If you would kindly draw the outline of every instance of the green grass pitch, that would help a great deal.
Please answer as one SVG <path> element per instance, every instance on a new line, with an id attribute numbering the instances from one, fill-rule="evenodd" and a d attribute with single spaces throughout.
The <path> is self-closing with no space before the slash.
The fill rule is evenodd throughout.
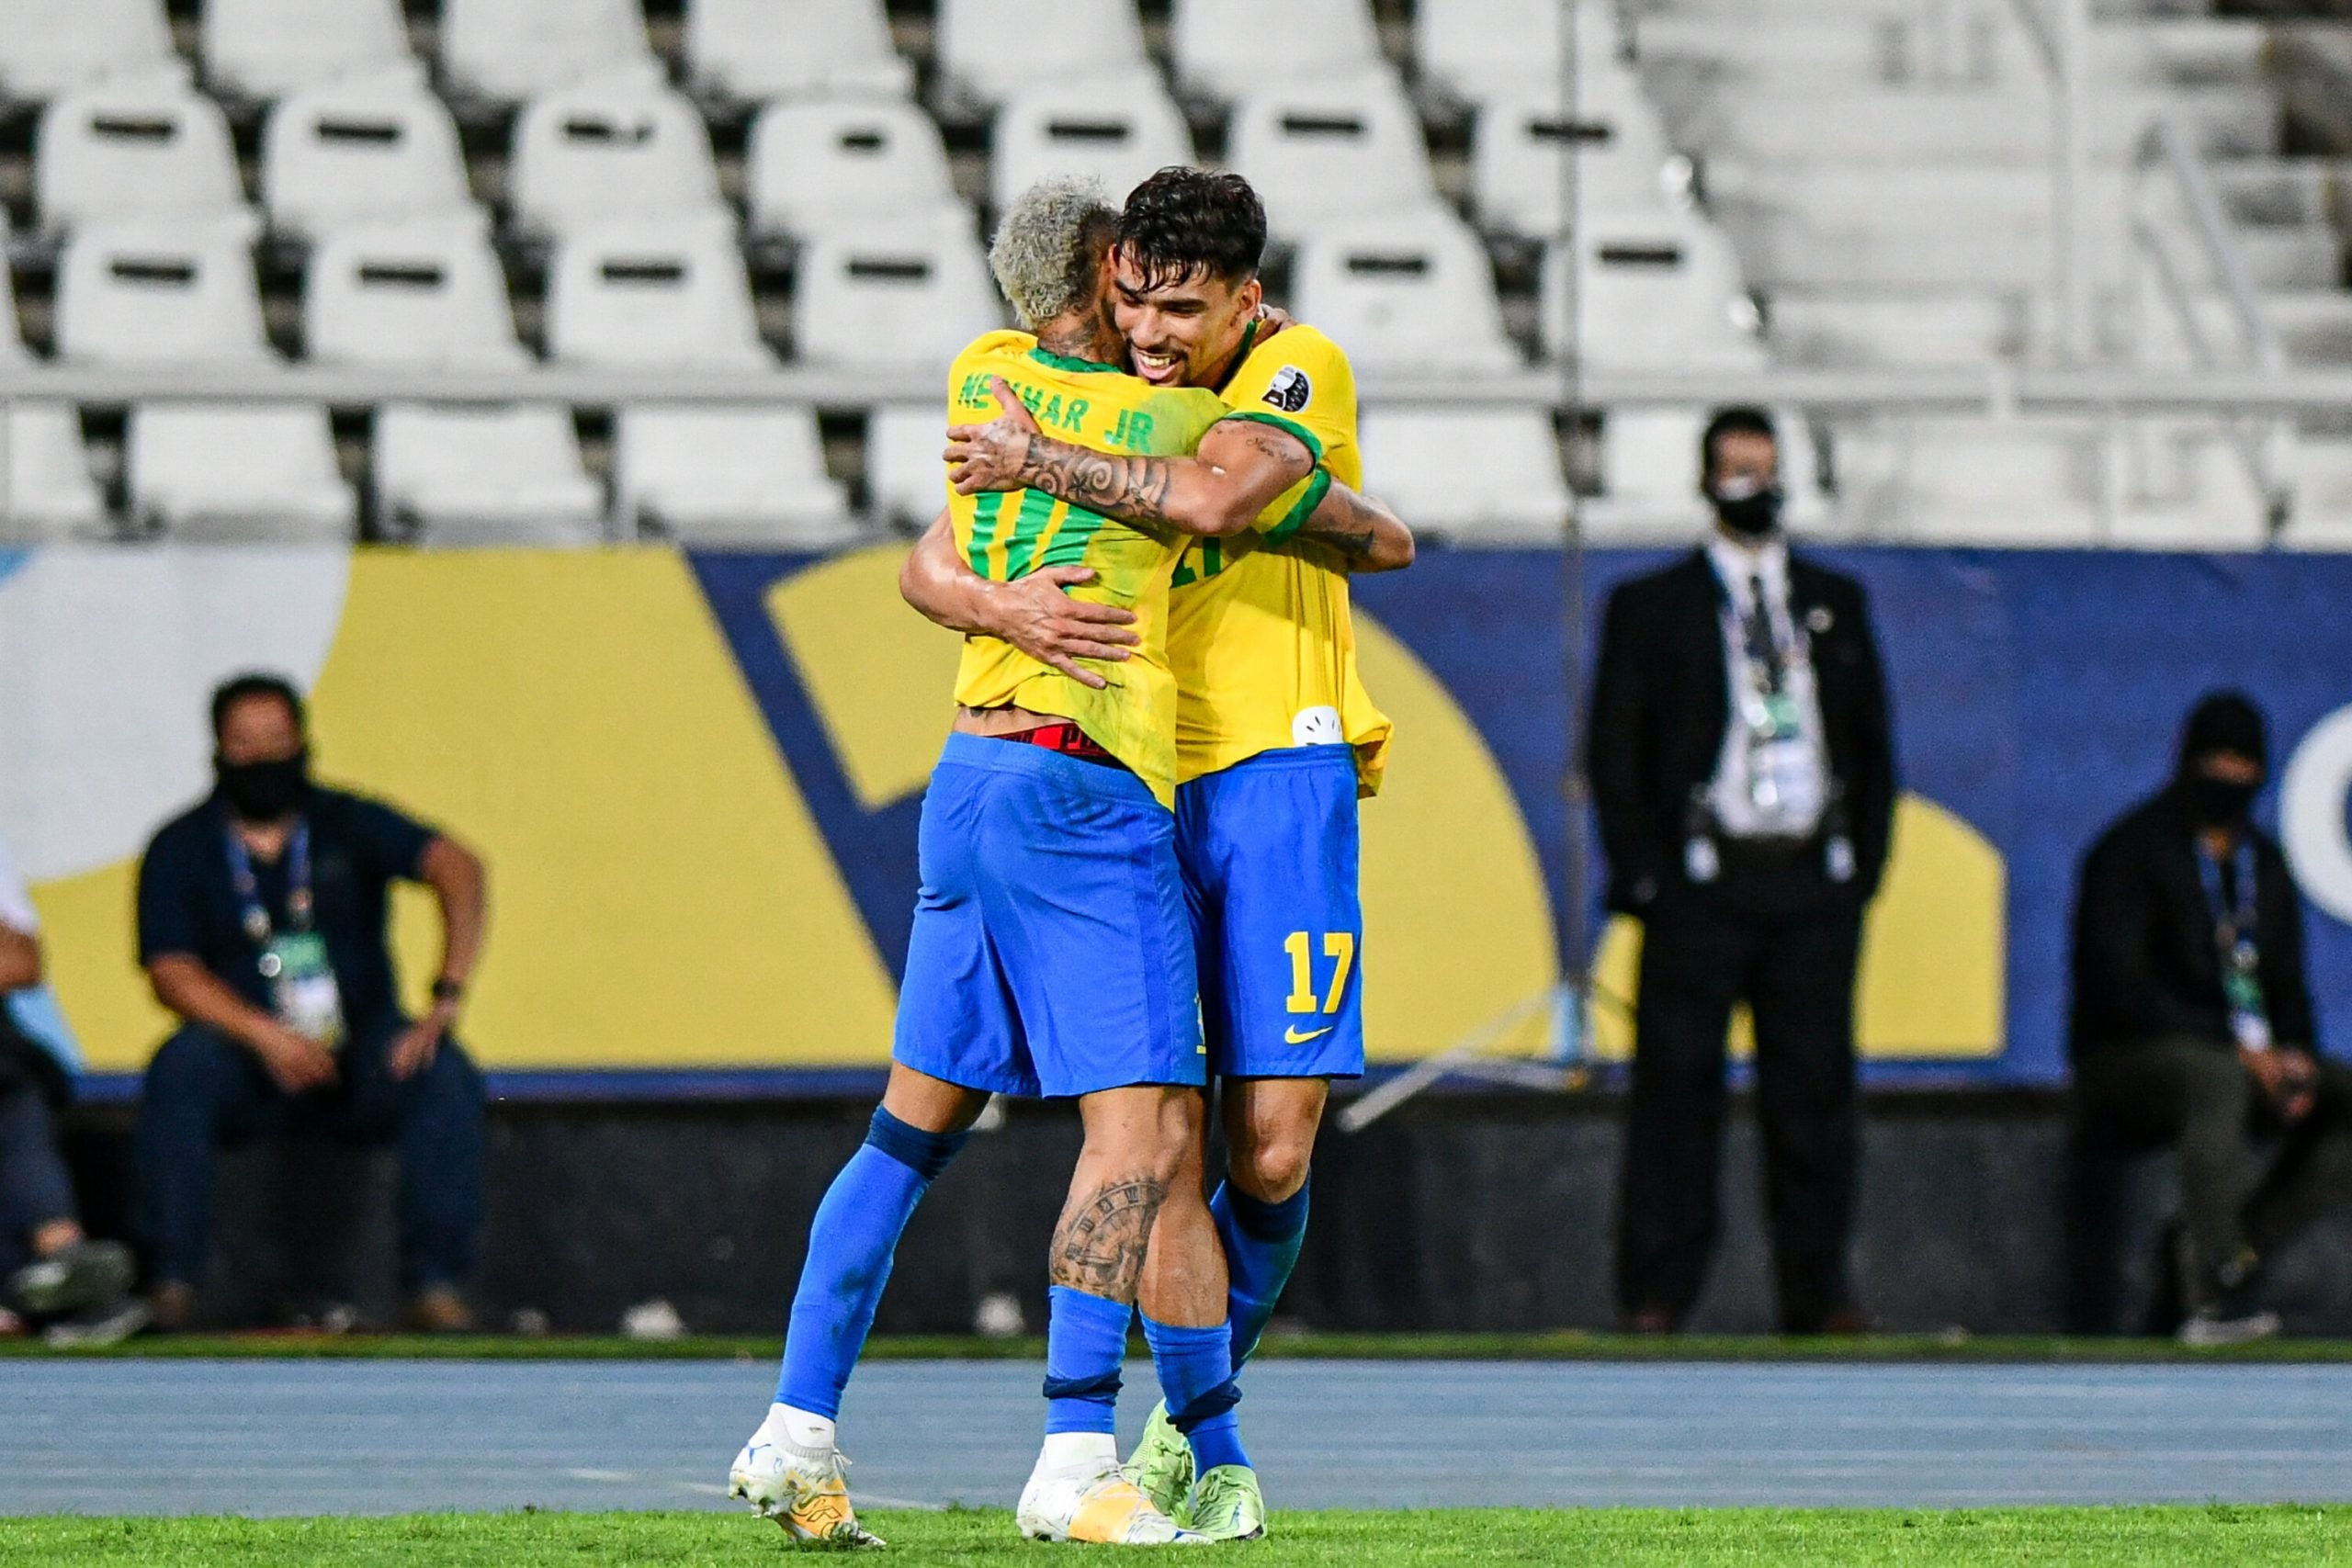
<path id="1" fill-rule="evenodd" d="M 2046 1508 L 1970 1511 L 1645 1510 L 1276 1513 L 1272 1540 L 1225 1549 L 1253 1568 L 1380 1568 L 1428 1564 L 1740 1565 L 1816 1564 L 2293 1564 L 2352 1562 L 2352 1507 Z M 769 1524 L 729 1514 L 523 1514 L 277 1520 L 58 1517 L 10 1520 L 0 1530 L 0 1568 L 735 1568 L 806 1560 Z M 1044 1567 L 1074 1551 L 1021 1541 L 1005 1510 L 875 1513 L 867 1521 L 892 1542 L 888 1553 L 859 1555 L 865 1562 Z M 1077 1552 L 1080 1562 L 1103 1562 L 1098 1550 Z"/>

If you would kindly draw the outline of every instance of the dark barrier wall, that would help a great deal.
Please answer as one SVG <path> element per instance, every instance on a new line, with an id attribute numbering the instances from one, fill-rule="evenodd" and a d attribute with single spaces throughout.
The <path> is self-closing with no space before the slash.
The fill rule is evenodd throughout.
<path id="1" fill-rule="evenodd" d="M 695 1331 L 781 1334 L 809 1217 L 833 1173 L 864 1136 L 865 1104 L 810 1101 L 760 1107 L 596 1109 L 501 1106 L 493 1112 L 485 1264 L 478 1294 L 488 1327 L 536 1308 L 564 1331 L 612 1332 L 628 1305 L 662 1296 Z M 1609 1241 L 1621 1108 L 1613 1097 L 1427 1098 L 1354 1138 L 1328 1128 L 1317 1155 L 1314 1223 L 1283 1320 L 1317 1329 L 1602 1329 L 1611 1325 Z M 2052 1333 L 2068 1323 L 2063 1111 L 2051 1095 L 1882 1093 L 1870 1100 L 1855 1270 L 1866 1305 L 1891 1330 Z M 362 1302 L 379 1325 L 394 1321 L 390 1163 L 312 1147 L 230 1156 L 205 1316 L 224 1325 L 269 1321 L 328 1297 Z M 1076 1118 L 1062 1108 L 1015 1107 L 1004 1129 L 978 1135 L 916 1213 L 876 1323 L 880 1333 L 967 1332 L 982 1296 L 1010 1291 L 1041 1327 L 1046 1244 L 1080 1142 Z M 1725 1241 L 1695 1330 L 1764 1333 L 1772 1323 L 1767 1255 L 1755 1193 L 1756 1139 L 1742 1113 L 1727 1153 Z M 2285 1255 L 2267 1287 L 2297 1333 L 2352 1334 L 2352 1216 L 2337 1215 Z M 2103 1237 L 2120 1274 L 2107 1325 L 2135 1325 L 2144 1309 L 2160 1221 L 2172 1208 L 2171 1171 L 2158 1159 L 2129 1171 L 2122 1217 Z M 120 1111 L 85 1114 L 73 1152 L 101 1235 L 120 1226 L 127 1150 Z"/>

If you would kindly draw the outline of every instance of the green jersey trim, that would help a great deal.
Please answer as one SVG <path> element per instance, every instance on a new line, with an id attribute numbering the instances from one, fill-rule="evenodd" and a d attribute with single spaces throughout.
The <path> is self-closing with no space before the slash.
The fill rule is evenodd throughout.
<path id="1" fill-rule="evenodd" d="M 967 547 L 967 560 L 975 573 L 984 578 L 989 576 L 987 558 L 1004 507 L 1005 492 L 992 491 L 983 495 L 976 504 L 972 530 Z"/>
<path id="2" fill-rule="evenodd" d="M 1282 415 L 1250 410 L 1238 410 L 1227 414 L 1225 418 L 1262 423 L 1279 429 L 1299 440 L 1308 450 L 1311 461 L 1318 465 L 1323 462 L 1325 455 L 1322 442 L 1307 428 Z"/>
<path id="3" fill-rule="evenodd" d="M 1124 374 L 1119 367 L 1093 361 L 1080 357 L 1059 355 L 1040 347 L 1034 347 L 1029 351 L 1028 357 L 1047 367 L 1068 372 L 1089 374 L 1099 373 Z"/>
<path id="4" fill-rule="evenodd" d="M 1298 534 L 1307 520 L 1321 503 L 1334 481 L 1328 468 L 1318 467 L 1310 477 L 1299 501 L 1279 523 L 1263 532 L 1263 537 L 1269 544 L 1279 544 Z"/>

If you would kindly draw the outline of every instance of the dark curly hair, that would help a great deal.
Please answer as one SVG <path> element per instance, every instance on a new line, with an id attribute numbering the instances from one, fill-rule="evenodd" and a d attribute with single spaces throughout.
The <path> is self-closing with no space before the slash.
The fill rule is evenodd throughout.
<path id="1" fill-rule="evenodd" d="M 1117 240 L 1122 251 L 1152 287 L 1185 281 L 1203 273 L 1229 284 L 1239 284 L 1256 276 L 1267 241 L 1268 228 L 1262 202 L 1246 179 L 1233 174 L 1176 164 L 1163 168 L 1136 186 L 1127 198 L 1118 224 Z"/>

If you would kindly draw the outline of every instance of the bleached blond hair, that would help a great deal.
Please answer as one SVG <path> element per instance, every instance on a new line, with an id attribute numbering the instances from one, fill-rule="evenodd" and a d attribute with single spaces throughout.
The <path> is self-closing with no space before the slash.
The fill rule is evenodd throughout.
<path id="1" fill-rule="evenodd" d="M 1118 217 L 1099 180 L 1062 177 L 1040 181 L 1021 193 L 1001 216 L 989 252 L 989 263 L 999 287 L 1026 330 L 1035 331 L 1046 322 L 1093 303 L 1098 285 L 1100 258 L 1114 236 Z"/>

